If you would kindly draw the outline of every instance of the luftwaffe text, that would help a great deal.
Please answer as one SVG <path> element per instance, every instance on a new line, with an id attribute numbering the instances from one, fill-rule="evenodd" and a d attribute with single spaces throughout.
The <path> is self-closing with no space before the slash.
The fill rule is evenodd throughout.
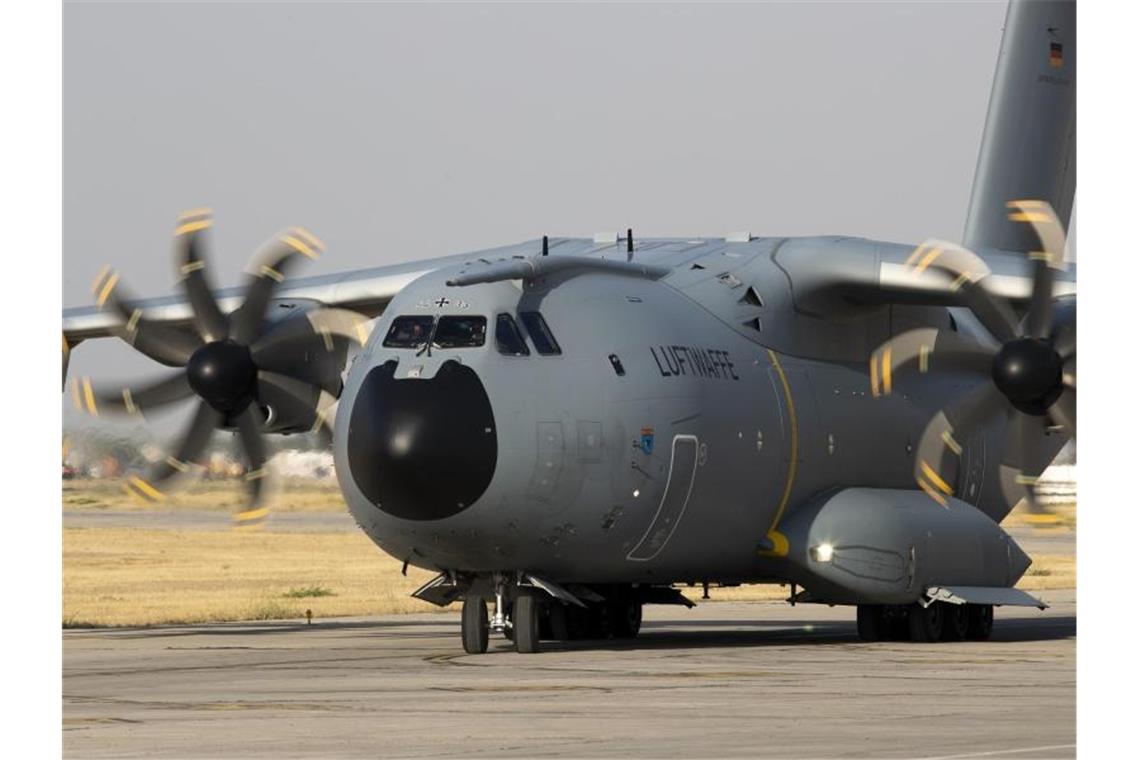
<path id="1" fill-rule="evenodd" d="M 651 347 L 651 352 L 659 370 L 664 377 L 679 376 L 691 376 L 739 381 L 729 351 L 677 345 L 665 346 Z"/>

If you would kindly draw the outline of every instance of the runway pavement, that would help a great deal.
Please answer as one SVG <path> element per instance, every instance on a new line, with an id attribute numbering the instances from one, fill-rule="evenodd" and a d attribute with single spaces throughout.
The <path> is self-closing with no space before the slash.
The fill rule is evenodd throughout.
<path id="1" fill-rule="evenodd" d="M 1075 756 L 1075 592 L 1044 592 L 1048 610 L 999 609 L 993 642 L 926 644 L 858 642 L 851 609 L 767 603 L 706 603 L 693 610 L 650 606 L 641 638 L 631 642 L 548 644 L 539 655 L 518 655 L 499 637 L 486 655 L 463 655 L 455 612 L 302 623 L 257 623 L 115 630 L 64 631 L 64 744 L 67 757 L 378 757 L 981 757 L 1040 758 Z"/>

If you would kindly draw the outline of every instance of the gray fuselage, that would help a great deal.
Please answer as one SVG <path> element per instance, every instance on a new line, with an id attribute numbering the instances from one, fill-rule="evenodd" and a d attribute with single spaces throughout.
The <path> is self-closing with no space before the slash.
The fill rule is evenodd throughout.
<path id="1" fill-rule="evenodd" d="M 890 335 L 921 325 L 954 329 L 948 308 L 881 306 L 855 310 L 841 318 L 814 316 L 799 306 L 783 257 L 808 257 L 824 247 L 832 258 L 847 245 L 855 256 L 898 258 L 910 249 L 860 240 L 813 238 L 639 243 L 633 259 L 671 266 L 671 273 L 660 280 L 587 271 L 563 273 L 533 282 L 509 281 L 459 287 L 444 284 L 460 267 L 440 269 L 416 280 L 392 300 L 349 372 L 340 403 L 334 449 L 339 480 L 350 509 L 363 530 L 391 556 L 425 568 L 472 572 L 526 570 L 560 582 L 607 583 L 736 582 L 782 580 L 779 525 L 802 504 L 839 486 L 914 489 L 913 453 L 927 420 L 947 399 L 964 393 L 978 380 L 937 374 L 897 378 L 890 396 L 873 396 L 866 359 Z M 489 403 L 491 424 L 476 421 L 469 448 L 491 446 L 494 455 L 485 488 L 469 503 L 456 504 L 445 516 L 395 509 L 360 487 L 363 478 L 384 487 L 404 476 L 427 484 L 465 477 L 454 456 L 408 462 L 399 458 L 421 423 L 404 423 L 367 378 L 384 370 L 390 395 L 441 409 L 423 384 L 461 366 L 473 372 Z M 483 346 L 463 348 L 390 348 L 383 345 L 393 320 L 412 315 L 483 315 L 489 324 Z M 995 426 L 967 442 L 957 491 L 997 521 L 1009 510 L 995 481 L 1001 428 Z M 530 340 L 528 356 L 503 355 L 494 336 L 497 315 L 541 312 L 562 353 L 542 356 Z M 381 442 L 385 464 L 349 451 L 369 433 L 374 415 L 396 415 L 399 443 Z M 560 240 L 550 255 L 572 253 L 625 259 L 624 249 Z M 467 405 L 452 395 L 437 401 L 463 405 L 432 423 L 461 435 Z"/>

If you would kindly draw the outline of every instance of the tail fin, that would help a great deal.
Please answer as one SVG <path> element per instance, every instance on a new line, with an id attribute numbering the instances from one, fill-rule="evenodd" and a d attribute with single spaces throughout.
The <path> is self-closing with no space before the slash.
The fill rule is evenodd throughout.
<path id="1" fill-rule="evenodd" d="M 1030 225 L 1009 222 L 1005 202 L 1017 199 L 1036 199 L 1051 202 L 1063 225 L 1068 229 L 1076 182 L 1076 4 L 1074 0 L 1010 0 L 974 182 L 963 242 L 968 247 L 1028 251 L 1038 245 Z"/>

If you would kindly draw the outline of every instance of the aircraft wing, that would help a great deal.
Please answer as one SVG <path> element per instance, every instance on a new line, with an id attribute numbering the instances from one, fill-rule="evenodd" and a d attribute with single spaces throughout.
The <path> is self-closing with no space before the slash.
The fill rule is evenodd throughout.
<path id="1" fill-rule="evenodd" d="M 790 281 L 796 308 L 801 312 L 821 317 L 838 317 L 862 307 L 896 304 L 963 306 L 968 305 L 966 281 L 974 282 L 991 296 L 1007 300 L 1019 308 L 1028 305 L 1033 287 L 1033 274 L 1025 253 L 991 250 L 974 254 L 947 243 L 942 254 L 923 264 L 938 248 L 930 243 L 915 247 L 848 238 L 788 240 L 772 257 Z M 1076 267 L 1057 270 L 1054 297 L 1076 295 Z M 950 268 L 940 265 L 957 256 Z"/>
<path id="2" fill-rule="evenodd" d="M 285 280 L 275 291 L 273 302 L 286 309 L 305 304 L 348 309 L 369 317 L 376 317 L 400 290 L 415 279 L 439 267 L 472 259 L 473 253 L 371 268 L 341 273 Z M 74 346 L 82 340 L 113 336 L 122 320 L 113 310 L 90 306 L 63 310 L 63 334 L 69 345 Z M 183 294 L 169 296 L 128 300 L 128 305 L 139 310 L 148 321 L 161 323 L 177 328 L 188 327 L 192 316 L 190 303 Z M 245 286 L 217 289 L 214 293 L 222 313 L 231 313 L 240 306 L 246 290 Z"/>

